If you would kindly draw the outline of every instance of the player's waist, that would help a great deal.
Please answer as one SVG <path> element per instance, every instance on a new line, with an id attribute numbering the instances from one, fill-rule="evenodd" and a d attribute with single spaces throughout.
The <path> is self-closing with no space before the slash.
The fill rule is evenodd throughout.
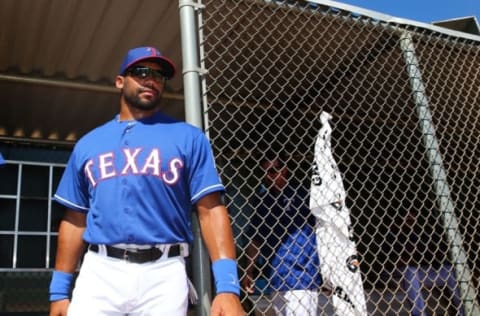
<path id="1" fill-rule="evenodd" d="M 189 255 L 188 243 L 178 243 L 176 244 L 167 244 L 147 245 L 125 244 L 106 245 L 104 244 L 91 244 L 88 246 L 88 250 L 103 256 L 119 259 L 135 263 L 145 263 L 178 256 L 185 257 Z"/>

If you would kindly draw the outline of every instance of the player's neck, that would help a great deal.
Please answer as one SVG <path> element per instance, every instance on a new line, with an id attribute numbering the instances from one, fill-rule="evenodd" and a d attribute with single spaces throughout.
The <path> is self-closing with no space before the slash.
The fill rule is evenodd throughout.
<path id="1" fill-rule="evenodd" d="M 141 120 L 152 116 L 158 112 L 160 108 L 156 108 L 149 110 L 139 109 L 134 107 L 125 105 L 126 106 L 121 106 L 119 117 L 120 121 Z"/>

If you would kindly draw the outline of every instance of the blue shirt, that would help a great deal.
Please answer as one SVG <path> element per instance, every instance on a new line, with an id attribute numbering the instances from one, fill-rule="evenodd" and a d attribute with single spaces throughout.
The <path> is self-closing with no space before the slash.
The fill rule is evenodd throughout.
<path id="1" fill-rule="evenodd" d="M 308 207 L 309 196 L 308 191 L 299 186 L 288 186 L 280 193 L 270 192 L 262 187 L 257 193 L 251 206 L 255 209 L 252 221 L 253 239 L 261 245 L 260 254 L 269 261 L 262 272 L 268 276 L 271 288 L 276 291 L 318 289 L 322 283 L 318 254 L 316 247 L 315 220 Z"/>
<path id="2" fill-rule="evenodd" d="M 160 113 L 151 117 L 136 121 L 119 121 L 118 116 L 113 120 L 91 131 L 79 140 L 72 153 L 55 195 L 55 200 L 67 207 L 87 214 L 87 226 L 83 237 L 86 242 L 96 244 L 114 244 L 118 243 L 153 244 L 191 242 L 193 238 L 191 227 L 191 211 L 194 204 L 205 195 L 224 189 L 216 169 L 210 144 L 201 130 L 183 122 L 176 121 Z"/>
<path id="3" fill-rule="evenodd" d="M 4 159 L 4 158 L 0 152 L 0 165 L 2 165 L 6 163 Z"/>

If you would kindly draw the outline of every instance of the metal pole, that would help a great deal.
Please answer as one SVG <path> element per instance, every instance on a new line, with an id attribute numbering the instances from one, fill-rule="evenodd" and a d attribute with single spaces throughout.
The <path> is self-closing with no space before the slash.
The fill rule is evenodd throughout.
<path id="1" fill-rule="evenodd" d="M 196 34 L 195 11 L 199 6 L 191 0 L 179 0 L 180 27 L 181 29 L 181 41 L 183 60 L 183 73 L 186 121 L 200 128 L 203 128 L 201 105 L 199 75 L 202 72 L 198 66 L 198 48 Z M 193 274 L 194 281 L 199 297 L 199 301 L 196 306 L 196 316 L 206 316 L 210 314 L 211 291 L 211 281 L 210 264 L 207 252 L 201 237 L 199 224 L 197 216 L 195 212 L 192 217 L 192 227 L 194 235 L 194 240 L 192 252 Z"/>
<path id="2" fill-rule="evenodd" d="M 400 44 L 403 52 L 403 56 L 407 66 L 407 70 L 413 92 L 414 100 L 425 147 L 427 150 L 427 157 L 430 163 L 430 171 L 433 179 L 434 190 L 439 202 L 439 207 L 444 228 L 447 234 L 450 250 L 451 257 L 455 259 L 454 264 L 457 282 L 459 285 L 461 296 L 466 315 L 480 315 L 478 303 L 475 298 L 477 294 L 475 288 L 472 283 L 472 276 L 468 266 L 467 257 L 463 245 L 462 237 L 459 230 L 457 218 L 456 218 L 445 171 L 438 144 L 430 110 L 417 59 L 415 55 L 415 51 L 411 36 L 409 32 L 404 32 L 400 40 Z"/>

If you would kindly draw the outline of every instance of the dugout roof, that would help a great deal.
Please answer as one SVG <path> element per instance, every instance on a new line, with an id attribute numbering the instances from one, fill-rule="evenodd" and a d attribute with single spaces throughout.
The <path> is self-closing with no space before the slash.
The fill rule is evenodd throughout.
<path id="1" fill-rule="evenodd" d="M 131 47 L 148 45 L 157 47 L 177 64 L 178 74 L 168 85 L 164 100 L 166 113 L 180 119 L 184 119 L 184 112 L 181 45 L 179 19 L 179 1 L 168 0 L 138 0 L 134 1 L 88 0 L 1 0 L 0 5 L 0 16 L 3 25 L 0 29 L 0 142 L 35 142 L 71 145 L 81 136 L 94 127 L 112 118 L 118 112 L 118 92 L 114 87 L 114 80 L 124 54 Z M 349 60 L 357 51 L 352 49 L 342 57 Z M 334 1 L 321 0 L 322 6 L 329 7 Z M 333 67 L 341 67 L 343 61 L 339 60 Z M 356 12 L 368 15 L 368 11 L 360 9 Z M 354 7 L 344 5 L 343 11 Z M 267 6 L 269 1 L 257 1 Z M 235 15 L 226 18 L 237 19 Z M 333 74 L 336 69 L 329 69 Z"/>
<path id="2" fill-rule="evenodd" d="M 2 104 L 0 108 L 0 140 L 46 140 L 57 143 L 74 141 L 87 131 L 114 116 L 118 110 L 118 92 L 114 86 L 114 80 L 124 56 L 129 48 L 137 46 L 156 46 L 176 63 L 178 70 L 176 78 L 169 82 L 164 101 L 167 113 L 178 118 L 183 118 L 183 104 L 179 18 L 177 1 L 140 0 L 135 1 L 85 0 L 1 0 L 0 5 L 0 18 L 3 24 L 0 30 L 0 97 Z"/>

